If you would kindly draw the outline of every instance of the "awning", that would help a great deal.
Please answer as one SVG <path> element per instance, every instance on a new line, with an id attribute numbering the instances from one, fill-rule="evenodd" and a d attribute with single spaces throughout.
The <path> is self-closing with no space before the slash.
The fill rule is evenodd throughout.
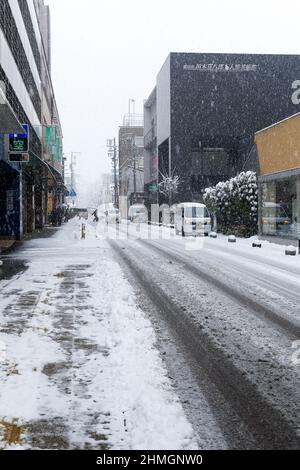
<path id="1" fill-rule="evenodd" d="M 64 184 L 64 180 L 63 177 L 59 171 L 54 167 L 50 164 L 45 162 L 43 162 L 47 165 L 48 169 L 52 175 L 55 180 L 57 184 L 63 186 L 67 191 L 67 189 Z"/>
<path id="2" fill-rule="evenodd" d="M 47 162 L 43 160 L 30 150 L 29 154 L 35 158 L 36 162 L 37 162 L 42 165 L 47 169 L 57 186 L 67 191 L 67 187 L 65 185 L 63 177 L 57 169 Z"/>
<path id="3" fill-rule="evenodd" d="M 50 172 L 58 187 L 62 190 L 66 192 L 68 191 L 68 189 L 65 184 L 64 181 L 63 177 L 53 166 L 48 163 L 45 164 L 47 165 L 49 172 Z"/>

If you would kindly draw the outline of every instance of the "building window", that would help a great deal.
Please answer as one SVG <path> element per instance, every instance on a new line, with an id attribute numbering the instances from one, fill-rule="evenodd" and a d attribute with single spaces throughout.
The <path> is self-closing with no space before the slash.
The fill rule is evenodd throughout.
<path id="1" fill-rule="evenodd" d="M 2 30 L 21 76 L 39 119 L 41 115 L 41 99 L 34 79 L 33 74 L 24 49 L 17 26 L 10 7 L 8 0 L 0 0 L 0 27 Z"/>
<path id="2" fill-rule="evenodd" d="M 297 235 L 300 228 L 300 176 L 297 177 L 285 178 L 264 183 L 262 183 L 260 188 L 261 210 L 260 219 L 261 231 L 263 235 L 271 235 L 289 238 L 297 238 Z"/>

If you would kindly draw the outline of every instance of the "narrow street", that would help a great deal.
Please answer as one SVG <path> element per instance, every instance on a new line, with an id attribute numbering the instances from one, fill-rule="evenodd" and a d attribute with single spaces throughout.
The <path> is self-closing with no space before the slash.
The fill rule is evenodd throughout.
<path id="1" fill-rule="evenodd" d="M 2 277 L 0 284 L 0 352 L 2 360 L 0 366 L 0 414 L 1 448 L 46 449 L 265 449 L 298 448 L 300 441 L 299 417 L 300 411 L 299 363 L 294 345 L 299 338 L 300 257 L 285 257 L 282 247 L 265 243 L 260 250 L 251 249 L 251 240 L 238 239 L 236 244 L 228 244 L 226 237 L 193 239 L 176 236 L 172 229 L 135 224 L 110 225 L 87 223 L 86 239 L 80 239 L 81 220 L 75 219 L 62 227 L 53 237 L 24 242 L 23 248 L 3 256 L 3 273 L 8 265 L 22 266 L 18 271 Z"/>
<path id="2" fill-rule="evenodd" d="M 186 449 L 196 448 L 196 442 L 192 428 L 186 419 L 159 354 L 154 346 L 155 338 L 150 322 L 136 304 L 134 293 L 117 265 L 105 240 L 96 239 L 94 227 L 88 225 L 87 240 L 80 240 L 80 223 L 72 221 L 51 238 L 31 241 L 24 244 L 24 248 L 3 258 L 4 265 L 12 260 L 23 260 L 27 265 L 26 271 L 0 283 L 1 289 L 1 376 L 0 425 L 3 448 L 64 449 L 166 448 L 175 447 Z"/>
<path id="3" fill-rule="evenodd" d="M 207 379 L 206 398 L 224 435 L 228 434 L 228 448 L 297 448 L 299 444 L 299 361 L 295 360 L 295 343 L 299 336 L 299 308 L 300 266 L 298 258 L 286 259 L 282 247 L 265 243 L 263 249 L 258 251 L 253 249 L 249 240 L 238 240 L 237 245 L 228 244 L 226 236 L 215 240 L 208 239 L 192 240 L 174 236 L 173 229 L 152 227 L 150 241 L 148 227 L 138 229 L 131 225 L 128 240 L 122 240 L 122 232 L 111 244 L 136 282 L 174 332 L 196 364 L 195 375 L 202 390 Z M 194 400 L 190 413 L 192 423 L 196 404 Z M 194 424 L 200 435 L 199 422 L 196 417 Z"/>
<path id="4" fill-rule="evenodd" d="M 144 465 L 199 465 L 241 467 L 262 464 L 286 467 L 300 449 L 300 70 L 299 35 L 300 2 L 262 2 L 175 0 L 147 4 L 140 1 L 0 0 L 0 446 L 1 468 L 50 465 L 89 467 L 112 465 L 123 468 Z"/>

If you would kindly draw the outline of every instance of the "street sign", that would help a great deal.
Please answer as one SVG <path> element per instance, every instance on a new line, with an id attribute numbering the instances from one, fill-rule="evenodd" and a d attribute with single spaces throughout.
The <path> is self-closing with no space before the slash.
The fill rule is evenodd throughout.
<path id="1" fill-rule="evenodd" d="M 9 156 L 9 160 L 10 162 L 19 163 L 28 163 L 29 161 L 29 154 L 27 153 L 10 153 Z"/>
<path id="2" fill-rule="evenodd" d="M 149 192 L 154 193 L 154 192 L 158 192 L 158 185 L 154 183 L 153 183 L 149 185 Z"/>
<path id="3" fill-rule="evenodd" d="M 16 153 L 20 154 L 27 153 L 29 150 L 29 128 L 28 124 L 22 124 L 22 126 L 24 130 L 24 134 L 9 134 L 9 152 L 12 153 Z"/>

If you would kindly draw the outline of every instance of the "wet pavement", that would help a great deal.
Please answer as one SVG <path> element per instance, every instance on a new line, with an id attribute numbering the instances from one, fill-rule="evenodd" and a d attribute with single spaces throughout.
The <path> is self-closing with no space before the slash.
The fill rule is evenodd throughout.
<path id="1" fill-rule="evenodd" d="M 19 349 L 18 342 L 23 338 L 28 338 L 28 345 L 32 353 L 32 367 L 25 373 L 24 365 L 7 352 L 6 359 L 0 363 L 0 385 L 5 386 L 10 379 L 18 381 L 23 374 L 25 384 L 31 372 L 40 377 L 35 384 L 35 376 L 29 387 L 35 397 L 30 405 L 34 410 L 35 420 L 20 416 L 17 404 L 12 403 L 11 408 L 12 418 L 0 416 L 0 448 L 4 448 L 9 444 L 20 445 L 33 449 L 107 448 L 108 437 L 102 432 L 97 432 L 97 425 L 106 426 L 110 418 L 102 413 L 97 401 L 87 392 L 95 371 L 90 372 L 87 364 L 93 355 L 105 356 L 107 352 L 88 335 L 82 334 L 81 327 L 88 327 L 87 309 L 91 318 L 97 317 L 97 321 L 101 321 L 100 314 L 92 303 L 90 289 L 86 282 L 93 274 L 91 267 L 96 255 L 92 252 L 89 256 L 80 252 L 68 254 L 65 259 L 61 256 L 65 249 L 56 248 L 54 239 L 49 243 L 49 236 L 58 230 L 43 231 L 43 236 L 36 240 L 25 241 L 20 247 L 2 254 L 3 264 L 0 268 L 0 281 L 10 281 L 1 285 L 1 309 L 0 340 L 8 343 L 9 350 L 9 338 L 14 344 L 12 349 Z M 57 353 L 53 357 L 44 350 L 39 352 L 39 342 L 42 338 L 57 346 Z M 46 357 L 40 368 L 35 358 L 40 355 Z M 56 401 L 52 396 L 53 390 L 60 398 Z M 31 362 L 31 358 L 27 351 L 27 361 Z M 39 382 L 48 384 L 43 389 Z M 70 237 L 74 234 L 69 229 Z M 25 393 L 25 407 L 27 406 Z"/>
<path id="2" fill-rule="evenodd" d="M 25 260 L 23 261 L 19 259 L 2 259 L 3 264 L 0 268 L 0 280 L 10 280 L 10 279 L 18 274 L 21 274 L 28 269 L 28 265 Z M 1 256 L 0 259 L 1 261 Z"/>
<path id="3" fill-rule="evenodd" d="M 23 260 L 18 256 L 22 251 L 25 242 L 25 246 L 30 240 L 45 239 L 51 237 L 56 233 L 58 229 L 54 227 L 50 226 L 46 226 L 43 230 L 37 230 L 31 234 L 26 234 L 24 237 L 24 241 L 12 243 L 11 245 L 7 245 L 7 247 L 0 247 L 0 280 L 9 280 L 15 276 L 22 273 L 28 269 L 28 264 L 29 260 L 25 255 Z M 16 254 L 16 257 L 13 255 Z"/>

